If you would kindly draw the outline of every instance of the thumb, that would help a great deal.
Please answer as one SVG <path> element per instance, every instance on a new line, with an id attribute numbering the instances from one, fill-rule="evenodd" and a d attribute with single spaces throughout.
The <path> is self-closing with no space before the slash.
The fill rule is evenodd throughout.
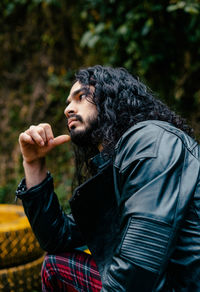
<path id="1" fill-rule="evenodd" d="M 54 146 L 56 146 L 66 143 L 71 140 L 71 137 L 68 135 L 59 135 L 61 136 L 57 136 L 57 137 L 52 140 L 54 141 L 52 141 Z"/>

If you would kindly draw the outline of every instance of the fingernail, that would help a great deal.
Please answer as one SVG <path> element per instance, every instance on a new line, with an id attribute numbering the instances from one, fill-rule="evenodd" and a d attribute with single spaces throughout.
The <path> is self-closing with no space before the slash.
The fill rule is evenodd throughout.
<path id="1" fill-rule="evenodd" d="M 41 146 L 44 146 L 44 142 L 42 140 L 40 143 Z"/>

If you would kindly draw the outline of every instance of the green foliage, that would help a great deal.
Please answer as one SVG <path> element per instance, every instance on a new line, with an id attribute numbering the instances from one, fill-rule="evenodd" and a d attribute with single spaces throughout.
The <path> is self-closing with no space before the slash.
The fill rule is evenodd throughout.
<path id="1" fill-rule="evenodd" d="M 172 4 L 167 7 L 167 11 L 171 12 L 181 9 L 179 10 L 184 10 L 184 12 L 192 14 L 199 14 L 200 12 L 200 5 L 198 1 L 197 0 L 191 1 L 183 1 L 178 0 L 171 2 L 174 4 Z"/>
<path id="2" fill-rule="evenodd" d="M 66 213 L 70 213 L 70 209 L 69 202 L 68 200 L 70 199 L 69 194 L 69 193 L 71 190 L 71 180 L 67 180 L 67 183 L 60 183 L 56 189 L 55 187 L 55 191 L 58 197 L 59 201 L 62 206 L 62 208 Z"/>
<path id="3" fill-rule="evenodd" d="M 200 19 L 199 15 L 200 9 L 200 3 L 197 1 L 163 1 L 159 2 L 151 1 L 124 1 L 119 2 L 114 0 L 106 2 L 99 0 L 94 1 L 88 0 L 85 9 L 82 13 L 82 17 L 87 21 L 87 31 L 82 35 L 81 46 L 89 48 L 90 55 L 93 55 L 94 60 L 99 60 L 105 64 L 116 66 L 123 66 L 141 77 L 171 105 L 174 105 L 179 110 L 189 117 L 188 110 L 193 110 L 196 106 L 194 98 L 195 94 L 198 94 L 199 85 L 195 84 L 191 82 L 191 76 L 196 80 L 200 70 L 199 57 L 200 53 L 199 49 L 200 37 Z M 98 57 L 95 56 L 98 50 Z"/>
<path id="4" fill-rule="evenodd" d="M 56 0 L 30 0 L 32 1 L 26 0 L 11 0 L 13 1 L 5 0 L 1 0 L 0 7 L 2 9 L 3 9 L 4 16 L 9 16 L 15 13 L 15 11 L 23 6 L 28 6 L 30 12 L 30 10 L 32 10 L 39 5 L 52 5 L 60 7 L 61 4 L 60 1 Z"/>
<path id="5" fill-rule="evenodd" d="M 66 98 L 72 83 L 74 73 L 78 68 L 98 64 L 117 66 L 123 66 L 146 82 L 166 102 L 187 117 L 194 127 L 198 137 L 200 114 L 200 88 L 199 84 L 200 66 L 200 4 L 198 0 L 184 0 L 142 1 L 126 0 L 122 1 L 112 0 L 105 1 L 101 0 L 72 1 L 50 0 L 0 0 L 0 70 L 1 74 L 0 83 L 0 113 L 1 117 L 0 130 L 1 134 L 0 155 L 0 202 L 13 202 L 16 185 L 23 175 L 22 161 L 18 144 L 18 135 L 32 124 L 43 122 L 48 122 L 52 125 L 55 135 L 66 133 L 66 121 L 63 113 Z M 54 150 L 48 157 L 48 166 L 54 176 L 55 186 L 63 207 L 68 210 L 67 200 L 70 196 L 71 192 L 70 186 L 73 174 L 73 156 L 71 148 L 63 145 Z"/>
<path id="6" fill-rule="evenodd" d="M 15 180 L 9 180 L 7 184 L 3 186 L 0 186 L 0 204 L 6 203 L 10 203 L 13 204 L 15 199 L 14 192 L 15 194 L 15 189 L 16 189 L 15 187 L 17 183 L 17 181 Z"/>
<path id="7" fill-rule="evenodd" d="M 10 1 L 2 0 L 0 4 L 0 41 L 2 45 L 0 47 L 0 70 L 1 74 L 0 83 L 0 106 L 1 120 L 0 129 L 1 133 L 0 156 L 0 197 L 1 201 L 6 201 L 13 202 L 15 197 L 14 193 L 17 185 L 23 174 L 22 164 L 18 142 L 18 135 L 32 124 L 37 124 L 41 122 L 50 122 L 54 131 L 55 135 L 61 134 L 66 131 L 66 123 L 63 112 L 65 107 L 65 101 L 72 82 L 75 68 L 77 68 L 80 59 L 76 40 L 76 36 L 69 25 L 72 21 L 73 15 L 67 3 L 59 1 L 36 0 L 24 1 Z M 55 170 L 55 184 L 63 184 L 67 174 L 69 177 L 68 181 L 71 181 L 73 165 L 71 158 L 71 154 L 65 153 L 72 150 L 62 147 L 59 149 L 55 149 L 51 155 L 48 164 L 50 169 Z M 56 161 L 57 170 L 54 166 Z M 67 192 L 71 192 L 67 187 Z M 58 154 L 61 158 L 57 159 Z"/>

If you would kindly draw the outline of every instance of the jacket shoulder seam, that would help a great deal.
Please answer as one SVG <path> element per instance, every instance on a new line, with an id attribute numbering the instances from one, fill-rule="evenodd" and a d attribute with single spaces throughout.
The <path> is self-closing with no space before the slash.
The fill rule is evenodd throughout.
<path id="1" fill-rule="evenodd" d="M 158 138 L 156 140 L 155 145 L 151 151 L 147 151 L 143 153 L 139 154 L 133 155 L 133 160 L 132 158 L 130 162 L 130 160 L 125 163 L 121 169 L 120 168 L 120 166 L 116 163 L 115 159 L 113 165 L 121 171 L 119 172 L 124 172 L 125 170 L 133 161 L 140 160 L 147 158 L 156 158 L 157 156 L 159 145 L 163 135 L 165 131 L 163 128 L 162 130 L 159 134 Z"/>

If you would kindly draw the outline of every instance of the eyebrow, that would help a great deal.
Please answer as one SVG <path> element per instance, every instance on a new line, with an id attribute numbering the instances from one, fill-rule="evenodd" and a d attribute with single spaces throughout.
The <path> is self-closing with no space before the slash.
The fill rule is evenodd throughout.
<path id="1" fill-rule="evenodd" d="M 91 93 L 88 87 L 84 86 L 80 88 L 81 89 L 76 90 L 71 94 L 71 98 L 73 98 L 81 92 L 83 92 L 87 93 L 85 92 L 89 93 L 87 92 Z M 66 99 L 66 105 L 68 105 L 70 103 L 68 99 Z"/>

